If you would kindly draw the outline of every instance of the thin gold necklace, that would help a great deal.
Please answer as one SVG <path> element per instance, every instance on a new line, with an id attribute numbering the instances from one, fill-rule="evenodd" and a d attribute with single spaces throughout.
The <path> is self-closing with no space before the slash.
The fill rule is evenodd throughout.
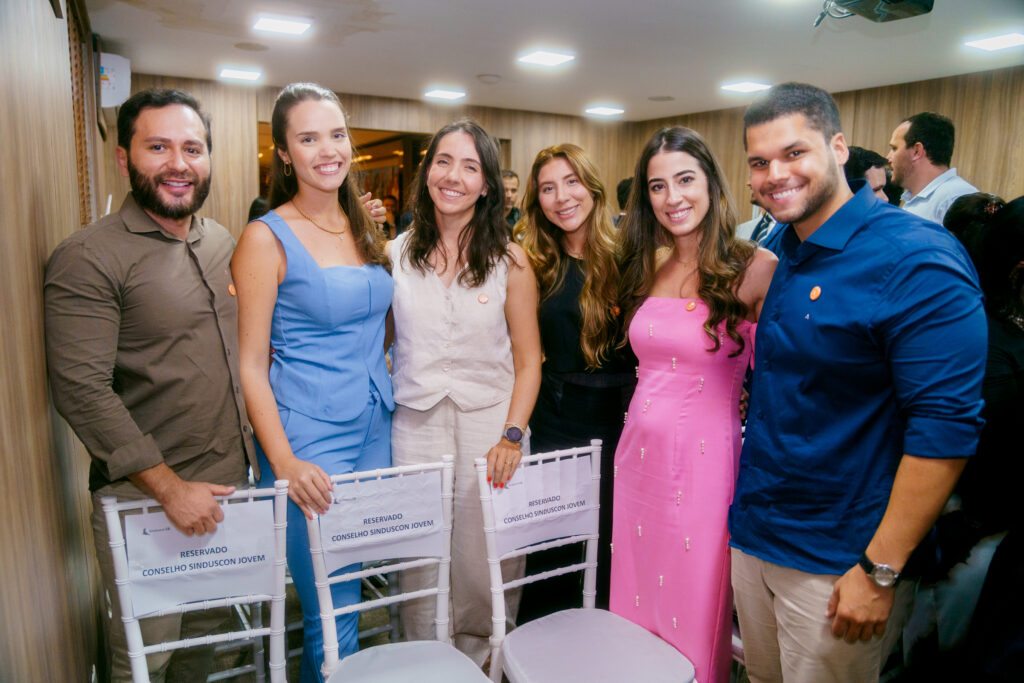
<path id="1" fill-rule="evenodd" d="M 316 227 L 322 231 L 337 236 L 340 240 L 344 240 L 343 236 L 347 229 L 346 227 L 339 231 L 334 231 L 322 226 L 302 211 L 293 198 L 292 202 L 293 206 L 302 216 Z"/>

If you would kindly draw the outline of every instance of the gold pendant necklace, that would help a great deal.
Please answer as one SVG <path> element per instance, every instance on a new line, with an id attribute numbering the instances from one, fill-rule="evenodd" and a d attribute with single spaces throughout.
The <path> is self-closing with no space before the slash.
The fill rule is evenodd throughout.
<path id="1" fill-rule="evenodd" d="M 344 239 L 343 235 L 348 230 L 344 228 L 339 231 L 334 231 L 322 226 L 302 211 L 293 198 L 292 203 L 294 208 L 308 221 L 314 225 L 314 226 L 322 231 L 338 237 L 341 241 Z"/>

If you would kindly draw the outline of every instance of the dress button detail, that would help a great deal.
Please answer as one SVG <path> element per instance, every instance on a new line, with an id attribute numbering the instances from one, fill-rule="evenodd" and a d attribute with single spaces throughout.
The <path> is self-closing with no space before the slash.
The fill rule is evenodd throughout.
<path id="1" fill-rule="evenodd" d="M 645 449 L 643 446 L 640 450 L 640 457 L 641 461 L 643 461 L 645 457 Z"/>
<path id="2" fill-rule="evenodd" d="M 676 502 L 677 506 L 681 504 L 681 501 L 682 491 L 677 491 Z"/>
<path id="3" fill-rule="evenodd" d="M 677 360 L 674 356 L 671 360 L 672 360 L 672 369 L 675 370 L 677 369 Z"/>
<path id="4" fill-rule="evenodd" d="M 686 304 L 685 309 L 688 311 L 693 311 L 696 307 L 696 302 L 691 300 Z"/>
<path id="5" fill-rule="evenodd" d="M 701 439 L 700 446 L 700 450 L 701 454 L 705 454 L 705 441 Z"/>
<path id="6" fill-rule="evenodd" d="M 617 465 L 613 467 L 613 478 L 616 478 L 618 475 L 618 467 Z"/>
<path id="7" fill-rule="evenodd" d="M 610 550 L 610 554 L 614 554 L 614 543 L 610 543 L 609 546 Z"/>
<path id="8" fill-rule="evenodd" d="M 659 587 L 662 587 L 663 585 L 663 575 L 659 575 Z"/>
<path id="9" fill-rule="evenodd" d="M 635 597 L 635 607 L 639 607 L 639 596 L 638 593 Z"/>
<path id="10" fill-rule="evenodd" d="M 685 548 L 688 552 L 690 549 L 690 538 L 686 536 L 685 541 Z"/>
<path id="11" fill-rule="evenodd" d="M 646 399 L 645 402 L 643 409 L 643 412 L 646 413 L 650 405 L 651 401 L 650 399 Z"/>
<path id="12" fill-rule="evenodd" d="M 653 327 L 654 327 L 653 323 L 651 324 L 649 324 L 649 337 L 653 337 Z"/>
<path id="13" fill-rule="evenodd" d="M 624 413 L 624 423 L 628 421 L 628 411 L 627 411 L 625 412 Z"/>
<path id="14" fill-rule="evenodd" d="M 818 299 L 821 294 L 821 290 L 820 286 L 814 286 L 811 290 L 809 296 L 810 300 L 814 301 Z"/>
<path id="15" fill-rule="evenodd" d="M 642 526 L 638 525 L 638 537 L 642 537 Z"/>
<path id="16" fill-rule="evenodd" d="M 678 618 L 674 617 L 672 619 L 673 624 L 673 628 L 676 629 L 678 628 L 677 619 Z"/>
<path id="17" fill-rule="evenodd" d="M 698 386 L 698 392 L 702 392 L 704 384 L 704 378 L 700 376 Z"/>

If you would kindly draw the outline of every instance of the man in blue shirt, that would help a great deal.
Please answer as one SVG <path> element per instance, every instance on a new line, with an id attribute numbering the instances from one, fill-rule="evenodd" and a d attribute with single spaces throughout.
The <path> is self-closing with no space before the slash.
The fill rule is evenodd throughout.
<path id="1" fill-rule="evenodd" d="M 986 324 L 974 267 L 956 240 L 940 227 L 878 200 L 863 180 L 847 185 L 841 168 L 849 156 L 836 105 L 828 93 L 803 83 L 776 86 L 747 110 L 744 123 L 751 186 L 760 203 L 784 226 L 776 251 L 780 259 L 760 317 L 746 438 L 730 518 L 733 581 L 748 672 L 751 681 L 876 681 L 886 648 L 879 635 L 898 631 L 901 617 L 892 612 L 894 603 L 904 604 L 913 586 L 897 580 L 909 556 L 931 526 L 975 446 L 980 426 L 980 392 L 986 353 Z"/>

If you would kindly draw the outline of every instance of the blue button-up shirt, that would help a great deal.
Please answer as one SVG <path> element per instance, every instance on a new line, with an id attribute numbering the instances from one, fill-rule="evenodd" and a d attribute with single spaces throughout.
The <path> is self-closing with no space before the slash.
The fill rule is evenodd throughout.
<path id="1" fill-rule="evenodd" d="M 976 273 L 964 249 L 947 230 L 876 199 L 865 182 L 856 194 L 803 243 L 788 225 L 779 241 L 779 260 L 757 327 L 751 401 L 737 487 L 729 518 L 731 545 L 767 561 L 813 573 L 842 574 L 857 562 L 882 520 L 901 455 L 953 459 L 973 454 L 980 429 L 981 387 L 985 366 L 987 329 Z"/>

